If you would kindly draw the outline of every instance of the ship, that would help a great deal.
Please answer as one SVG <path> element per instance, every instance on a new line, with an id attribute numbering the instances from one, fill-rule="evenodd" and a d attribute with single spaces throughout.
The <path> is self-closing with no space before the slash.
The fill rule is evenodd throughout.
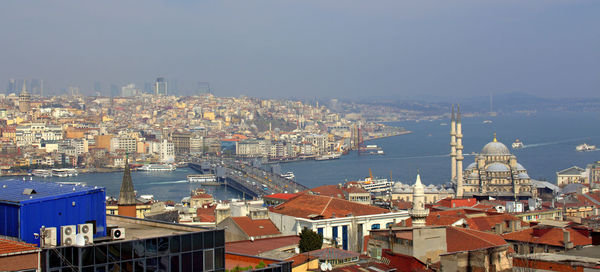
<path id="1" fill-rule="evenodd" d="M 176 169 L 176 167 L 172 165 L 168 164 L 147 164 L 138 168 L 139 171 L 172 171 Z"/>
<path id="2" fill-rule="evenodd" d="M 33 176 L 45 178 L 53 176 L 52 175 L 52 170 L 42 169 L 36 169 L 32 171 L 32 174 Z"/>
<path id="3" fill-rule="evenodd" d="M 376 145 L 367 145 L 364 147 L 360 147 L 359 149 L 360 153 L 364 154 L 373 155 L 383 155 L 385 154 L 382 148 Z"/>
<path id="4" fill-rule="evenodd" d="M 585 143 L 581 144 L 576 147 L 576 151 L 581 152 L 592 151 L 596 150 L 596 146 L 594 145 L 589 145 Z"/>
<path id="5" fill-rule="evenodd" d="M 77 170 L 70 168 L 62 168 L 58 169 L 53 169 L 51 170 L 52 176 L 59 177 L 68 177 L 77 176 L 78 174 Z"/>
<path id="6" fill-rule="evenodd" d="M 512 147 L 513 149 L 517 149 L 524 148 L 524 146 L 522 142 L 518 139 L 516 139 L 515 142 L 512 143 Z"/>
<path id="7" fill-rule="evenodd" d="M 392 192 L 391 191 L 394 183 L 385 178 L 375 178 L 373 177 L 371 169 L 369 169 L 369 177 L 368 177 L 363 180 L 359 180 L 358 182 L 361 187 L 370 193 L 376 194 L 380 194 Z"/>
<path id="8" fill-rule="evenodd" d="M 295 176 L 293 172 L 286 172 L 285 174 L 281 174 L 282 177 L 288 179 L 288 180 L 292 180 L 296 177 Z"/>
<path id="9" fill-rule="evenodd" d="M 187 177 L 187 181 L 191 183 L 198 183 L 206 185 L 219 185 L 221 184 L 217 182 L 217 179 L 215 175 L 209 174 L 196 174 L 192 175 L 188 175 Z"/>
<path id="10" fill-rule="evenodd" d="M 483 123 L 486 124 L 492 123 L 492 120 L 484 120 Z"/>
<path id="11" fill-rule="evenodd" d="M 328 160 L 339 159 L 341 157 L 341 153 L 331 153 L 333 154 L 328 154 L 319 156 L 315 158 L 315 160 L 320 161 L 324 160 Z"/>

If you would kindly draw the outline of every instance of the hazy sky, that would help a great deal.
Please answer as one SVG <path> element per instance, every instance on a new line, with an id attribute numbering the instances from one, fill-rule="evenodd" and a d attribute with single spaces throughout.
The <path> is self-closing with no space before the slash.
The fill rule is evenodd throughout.
<path id="1" fill-rule="evenodd" d="M 3 0 L 0 7 L 0 90 L 5 90 L 9 78 L 40 78 L 48 88 L 60 89 L 77 85 L 88 94 L 98 80 L 106 93 L 111 83 L 122 85 L 132 82 L 140 87 L 161 75 L 174 82 L 183 90 L 193 90 L 199 81 L 209 81 L 217 96 L 243 95 L 263 97 L 351 97 L 384 96 L 403 98 L 426 97 L 465 97 L 517 91 L 552 97 L 600 97 L 600 1 L 522 1 L 424 1 L 378 0 L 374 1 L 280 0 L 225 1 L 217 0 L 161 1 L 157 0 L 49 1 Z"/>

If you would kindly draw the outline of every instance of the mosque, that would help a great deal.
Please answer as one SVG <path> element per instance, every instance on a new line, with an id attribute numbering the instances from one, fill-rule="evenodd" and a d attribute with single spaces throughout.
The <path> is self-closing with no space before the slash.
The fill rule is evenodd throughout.
<path id="1" fill-rule="evenodd" d="M 507 200 L 522 200 L 534 197 L 536 192 L 532 184 L 531 178 L 528 176 L 527 171 L 522 165 L 518 163 L 515 155 L 511 154 L 509 149 L 505 145 L 498 141 L 495 134 L 493 140 L 484 146 L 479 154 L 475 155 L 475 161 L 469 165 L 463 171 L 463 158 L 462 131 L 460 110 L 457 106 L 457 113 L 452 106 L 450 142 L 451 150 L 452 182 L 455 188 L 457 198 L 461 198 L 474 197 L 480 199 L 492 197 L 496 199 Z"/>

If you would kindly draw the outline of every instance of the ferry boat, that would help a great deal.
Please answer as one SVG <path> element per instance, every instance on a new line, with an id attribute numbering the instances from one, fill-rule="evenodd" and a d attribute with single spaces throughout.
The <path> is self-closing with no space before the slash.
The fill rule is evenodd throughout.
<path id="1" fill-rule="evenodd" d="M 576 151 L 581 152 L 589 151 L 593 151 L 596 150 L 596 146 L 594 145 L 589 145 L 585 143 L 581 144 L 576 147 Z"/>
<path id="2" fill-rule="evenodd" d="M 293 172 L 286 172 L 286 173 L 281 175 L 282 177 L 288 179 L 288 180 L 292 180 L 296 177 L 295 176 Z"/>
<path id="3" fill-rule="evenodd" d="M 66 177 L 77 176 L 78 174 L 77 170 L 70 168 L 63 168 L 59 169 L 53 169 L 51 170 L 52 176 L 59 177 Z"/>
<path id="4" fill-rule="evenodd" d="M 364 147 L 361 147 L 359 152 L 371 155 L 383 155 L 385 154 L 382 148 L 376 145 L 368 145 Z"/>
<path id="5" fill-rule="evenodd" d="M 213 184 L 217 184 L 217 179 L 215 175 L 209 174 L 196 174 L 192 175 L 188 175 L 187 177 L 187 181 L 191 183 Z"/>
<path id="6" fill-rule="evenodd" d="M 44 169 L 36 169 L 32 171 L 32 174 L 33 176 L 45 178 L 53 176 L 52 175 L 52 170 Z"/>
<path id="7" fill-rule="evenodd" d="M 484 120 L 483 123 L 486 124 L 492 123 L 492 120 Z"/>
<path id="8" fill-rule="evenodd" d="M 339 159 L 341 157 L 341 153 L 331 153 L 333 154 L 328 154 L 319 156 L 315 158 L 315 160 L 320 161 L 324 160 L 328 160 Z"/>
<path id="9" fill-rule="evenodd" d="M 512 148 L 515 149 L 519 149 L 524 147 L 523 143 L 518 139 L 516 139 L 515 142 L 512 143 Z"/>
<path id="10" fill-rule="evenodd" d="M 385 178 L 376 178 L 368 177 L 363 180 L 359 182 L 362 188 L 371 193 L 386 193 L 391 191 L 394 183 Z"/>
<path id="11" fill-rule="evenodd" d="M 143 171 L 172 171 L 176 169 L 176 167 L 172 165 L 168 164 L 147 164 L 140 167 L 139 166 L 138 170 Z"/>

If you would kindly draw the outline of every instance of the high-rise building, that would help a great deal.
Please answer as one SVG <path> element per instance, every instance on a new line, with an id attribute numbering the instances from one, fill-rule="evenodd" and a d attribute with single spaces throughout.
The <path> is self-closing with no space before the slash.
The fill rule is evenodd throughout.
<path id="1" fill-rule="evenodd" d="M 155 95 L 168 95 L 167 81 L 162 77 L 158 77 L 155 82 Z"/>
<path id="2" fill-rule="evenodd" d="M 121 96 L 124 97 L 130 97 L 139 95 L 140 91 L 135 86 L 135 84 L 131 83 L 126 85 L 121 88 Z"/>
<path id="3" fill-rule="evenodd" d="M 16 80 L 14 79 L 9 79 L 8 87 L 7 88 L 7 92 L 8 94 L 13 93 L 15 93 L 17 90 Z"/>
<path id="4" fill-rule="evenodd" d="M 43 80 L 36 79 L 32 79 L 30 86 L 30 89 L 31 95 L 39 96 L 43 96 Z"/>

